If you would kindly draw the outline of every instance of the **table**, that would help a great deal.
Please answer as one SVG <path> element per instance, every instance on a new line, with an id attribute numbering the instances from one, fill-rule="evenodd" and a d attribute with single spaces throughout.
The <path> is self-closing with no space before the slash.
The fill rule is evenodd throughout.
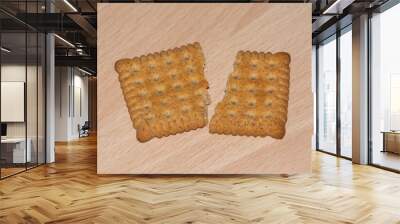
<path id="1" fill-rule="evenodd" d="M 400 154 L 400 131 L 384 131 L 380 132 L 383 134 L 383 148 L 382 152 L 390 152 L 398 154 Z"/>

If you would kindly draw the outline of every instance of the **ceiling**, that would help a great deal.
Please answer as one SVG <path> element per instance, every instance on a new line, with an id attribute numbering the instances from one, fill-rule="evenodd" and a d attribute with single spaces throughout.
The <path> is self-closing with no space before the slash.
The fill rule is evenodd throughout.
<path id="1" fill-rule="evenodd" d="M 85 67 L 95 72 L 96 68 L 97 16 L 96 17 L 97 3 L 108 2 L 108 3 L 125 2 L 137 3 L 138 2 L 194 2 L 178 0 L 173 1 L 165 0 L 85 0 L 47 0 L 47 5 L 45 0 L 1 0 L 0 5 L 0 19 L 2 31 L 9 34 L 4 36 L 6 42 L 12 47 L 19 50 L 18 46 L 24 46 L 24 39 L 20 39 L 23 35 L 17 33 L 29 28 L 42 32 L 55 32 L 60 38 L 55 38 L 56 50 L 56 64 Z M 312 3 L 313 17 L 312 16 L 313 30 L 313 41 L 318 41 L 318 38 L 322 38 L 329 34 L 329 28 L 334 26 L 338 20 L 346 21 L 345 16 L 351 22 L 351 17 L 383 4 L 386 0 L 269 0 L 265 1 L 259 0 L 248 1 L 234 0 L 221 0 L 217 2 L 259 2 L 282 3 Z M 28 45 L 28 52 L 32 51 Z"/>

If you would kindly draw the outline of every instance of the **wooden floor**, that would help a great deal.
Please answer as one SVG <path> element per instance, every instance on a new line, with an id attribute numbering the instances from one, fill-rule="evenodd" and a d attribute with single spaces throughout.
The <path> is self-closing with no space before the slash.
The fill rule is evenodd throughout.
<path id="1" fill-rule="evenodd" d="M 90 137 L 80 141 L 57 145 L 57 163 L 40 167 L 0 181 L 0 223 L 185 223 L 355 223 L 400 223 L 400 175 L 372 167 L 353 165 L 348 161 L 321 153 L 313 153 L 313 174 L 289 176 L 179 176 L 96 176 L 96 138 Z"/>
<path id="2" fill-rule="evenodd" d="M 15 168 L 13 167 L 9 168 L 11 167 L 3 168 L 5 167 L 1 168 L 1 176 L 2 178 L 5 177 L 21 172 L 25 171 L 26 169 L 25 167 L 21 168 L 23 167 L 19 167 Z"/>
<path id="3" fill-rule="evenodd" d="M 382 152 L 379 150 L 374 150 L 373 155 L 373 160 L 374 164 L 380 165 L 382 166 L 391 168 L 396 170 L 400 170 L 400 154 L 397 154 L 389 152 Z"/>

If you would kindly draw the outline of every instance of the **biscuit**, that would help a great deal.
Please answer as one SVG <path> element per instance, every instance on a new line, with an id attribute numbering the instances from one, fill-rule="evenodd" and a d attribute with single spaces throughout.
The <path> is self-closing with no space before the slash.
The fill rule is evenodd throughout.
<path id="1" fill-rule="evenodd" d="M 208 122 L 207 107 L 209 100 L 208 90 L 209 85 L 204 75 L 204 69 L 205 59 L 200 45 L 198 42 L 180 47 L 129 59 L 120 59 L 115 64 L 115 69 L 118 74 L 121 87 L 124 97 L 133 125 L 136 130 L 136 137 L 141 142 L 145 142 L 150 140 L 155 137 L 160 138 L 192 130 L 206 126 Z"/>
<path id="2" fill-rule="evenodd" d="M 224 99 L 216 105 L 215 113 L 211 119 L 209 127 L 209 132 L 219 134 L 261 137 L 269 136 L 278 139 L 284 138 L 285 132 L 285 127 L 287 120 L 289 93 L 290 70 L 289 66 L 290 60 L 290 55 L 284 52 L 274 53 L 276 54 L 259 52 L 239 51 L 236 57 L 234 68 L 228 79 Z"/>

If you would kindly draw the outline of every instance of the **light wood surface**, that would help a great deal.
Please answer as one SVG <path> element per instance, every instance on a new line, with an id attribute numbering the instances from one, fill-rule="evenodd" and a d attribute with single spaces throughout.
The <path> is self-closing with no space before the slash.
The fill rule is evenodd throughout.
<path id="1" fill-rule="evenodd" d="M 0 168 L 1 170 L 1 178 L 3 178 L 20 172 L 25 171 L 25 166 L 21 167 L 4 167 Z"/>
<path id="2" fill-rule="evenodd" d="M 372 167 L 353 164 L 349 161 L 318 152 L 313 152 L 312 174 L 286 176 L 270 175 L 175 175 L 143 176 L 121 175 L 96 175 L 96 139 L 91 137 L 74 142 L 56 145 L 56 163 L 39 167 L 21 174 L 0 181 L 0 224 L 21 223 L 140 223 L 146 224 L 165 223 L 181 224 L 252 223 L 297 223 L 358 223 L 385 224 L 400 223 L 400 175 Z"/>
<path id="3" fill-rule="evenodd" d="M 99 4 L 98 11 L 98 165 L 98 173 L 103 174 L 255 174 L 298 173 L 310 171 L 310 154 L 313 123 L 313 100 L 311 90 L 311 4 Z M 196 41 L 201 44 L 206 58 L 206 77 L 210 84 L 209 90 L 212 102 L 209 108 L 209 119 L 213 115 L 215 106 L 223 97 L 228 75 L 232 71 L 235 55 L 240 50 L 271 51 L 271 52 L 286 51 L 291 55 L 290 93 L 288 118 L 286 136 L 281 140 L 275 140 L 269 137 L 261 138 L 211 135 L 206 128 L 160 139 L 154 139 L 146 143 L 138 143 L 122 94 L 114 67 L 114 63 L 121 58 L 138 56 L 183 45 Z"/>

